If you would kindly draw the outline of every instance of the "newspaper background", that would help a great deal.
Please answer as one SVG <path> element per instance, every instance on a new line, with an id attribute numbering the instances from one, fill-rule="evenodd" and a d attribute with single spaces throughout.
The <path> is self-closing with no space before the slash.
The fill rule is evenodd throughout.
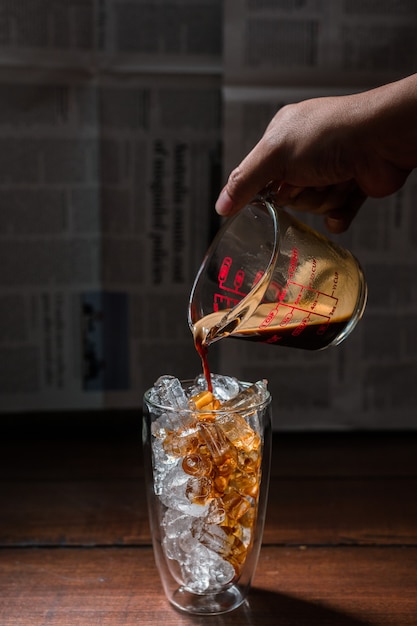
<path id="1" fill-rule="evenodd" d="M 221 152 L 221 2 L 153 2 L 66 0 L 23 2 L 2 4 L 0 27 L 0 401 L 1 411 L 119 407 L 141 407 L 143 392 L 160 374 L 171 371 L 182 377 L 194 376 L 200 367 L 187 322 L 187 306 L 191 284 L 218 221 L 211 206 L 220 184 Z"/>
<path id="2" fill-rule="evenodd" d="M 302 98 L 361 90 L 417 71 L 416 3 L 406 0 L 304 0 L 147 0 L 64 0 L 44 1 L 22 0 L 18 3 L 2 2 L 0 28 L 0 410 L 6 412 L 141 406 L 143 392 L 162 372 L 190 378 L 201 370 L 186 319 L 188 296 L 196 270 L 218 224 L 212 204 L 228 172 L 254 144 L 279 106 Z M 382 201 L 369 200 L 347 235 L 336 238 L 359 258 L 369 282 L 369 302 L 365 317 L 347 342 L 334 349 L 316 353 L 228 340 L 215 345 L 210 352 L 211 369 L 251 380 L 267 376 L 274 398 L 275 429 L 346 428 L 415 428 L 417 355 L 414 328 L 417 317 L 417 219 L 413 210 L 417 197 L 417 182 L 414 174 L 402 191 Z M 317 229 L 321 222 L 304 216 Z"/>

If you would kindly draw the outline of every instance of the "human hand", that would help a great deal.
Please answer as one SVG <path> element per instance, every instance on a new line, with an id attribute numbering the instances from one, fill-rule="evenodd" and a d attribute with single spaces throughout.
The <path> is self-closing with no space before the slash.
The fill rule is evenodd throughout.
<path id="1" fill-rule="evenodd" d="M 404 183 L 411 169 L 417 165 L 417 150 L 416 131 L 410 130 L 417 127 L 416 110 L 417 78 L 415 76 L 367 92 L 345 96 L 317 98 L 286 106 L 279 110 L 270 123 L 260 141 L 232 173 L 216 204 L 216 210 L 221 215 L 230 215 L 237 212 L 258 193 L 267 192 L 278 203 L 302 211 L 307 211 L 323 215 L 328 229 L 335 233 L 345 231 L 367 196 L 382 197 L 397 191 Z"/>

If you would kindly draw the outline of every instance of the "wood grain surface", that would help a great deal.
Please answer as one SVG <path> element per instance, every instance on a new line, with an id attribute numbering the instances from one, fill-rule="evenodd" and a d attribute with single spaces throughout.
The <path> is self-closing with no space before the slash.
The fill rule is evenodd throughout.
<path id="1" fill-rule="evenodd" d="M 181 625 L 344 626 L 417 626 L 417 433 L 275 434 L 269 502 L 262 550 L 248 604 L 227 615 L 200 618 L 182 615 L 166 602 L 153 558 L 145 498 L 142 458 L 139 427 L 123 437 L 123 429 L 108 425 L 96 438 L 93 432 L 38 429 L 24 435 L 3 433 L 0 445 L 0 626 L 82 626 Z"/>

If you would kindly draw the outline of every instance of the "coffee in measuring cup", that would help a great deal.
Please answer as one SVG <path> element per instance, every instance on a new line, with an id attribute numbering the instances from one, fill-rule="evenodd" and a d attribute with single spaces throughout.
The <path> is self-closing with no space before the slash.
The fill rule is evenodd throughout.
<path id="1" fill-rule="evenodd" d="M 363 315 L 367 298 L 367 286 L 363 271 L 358 261 L 350 252 L 295 218 L 283 208 L 277 207 L 267 199 L 259 197 L 234 216 L 227 220 L 214 239 L 203 261 L 194 283 L 189 302 L 189 322 L 197 346 L 206 346 L 226 336 L 310 350 L 317 350 L 340 344 L 353 330 Z"/>

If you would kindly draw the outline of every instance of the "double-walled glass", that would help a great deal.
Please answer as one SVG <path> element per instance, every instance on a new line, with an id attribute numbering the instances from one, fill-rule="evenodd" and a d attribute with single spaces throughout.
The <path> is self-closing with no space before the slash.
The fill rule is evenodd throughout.
<path id="1" fill-rule="evenodd" d="M 266 509 L 269 478 L 271 439 L 271 398 L 266 386 L 263 392 L 249 408 L 247 402 L 232 409 L 224 408 L 217 410 L 182 410 L 180 417 L 175 409 L 154 404 L 151 389 L 145 393 L 143 435 L 149 513 L 155 559 L 166 596 L 175 607 L 183 611 L 196 614 L 218 614 L 233 610 L 242 604 L 246 597 L 255 571 L 261 545 Z M 192 381 L 184 381 L 183 386 L 188 388 Z M 243 383 L 245 388 L 250 388 L 250 383 Z"/>

